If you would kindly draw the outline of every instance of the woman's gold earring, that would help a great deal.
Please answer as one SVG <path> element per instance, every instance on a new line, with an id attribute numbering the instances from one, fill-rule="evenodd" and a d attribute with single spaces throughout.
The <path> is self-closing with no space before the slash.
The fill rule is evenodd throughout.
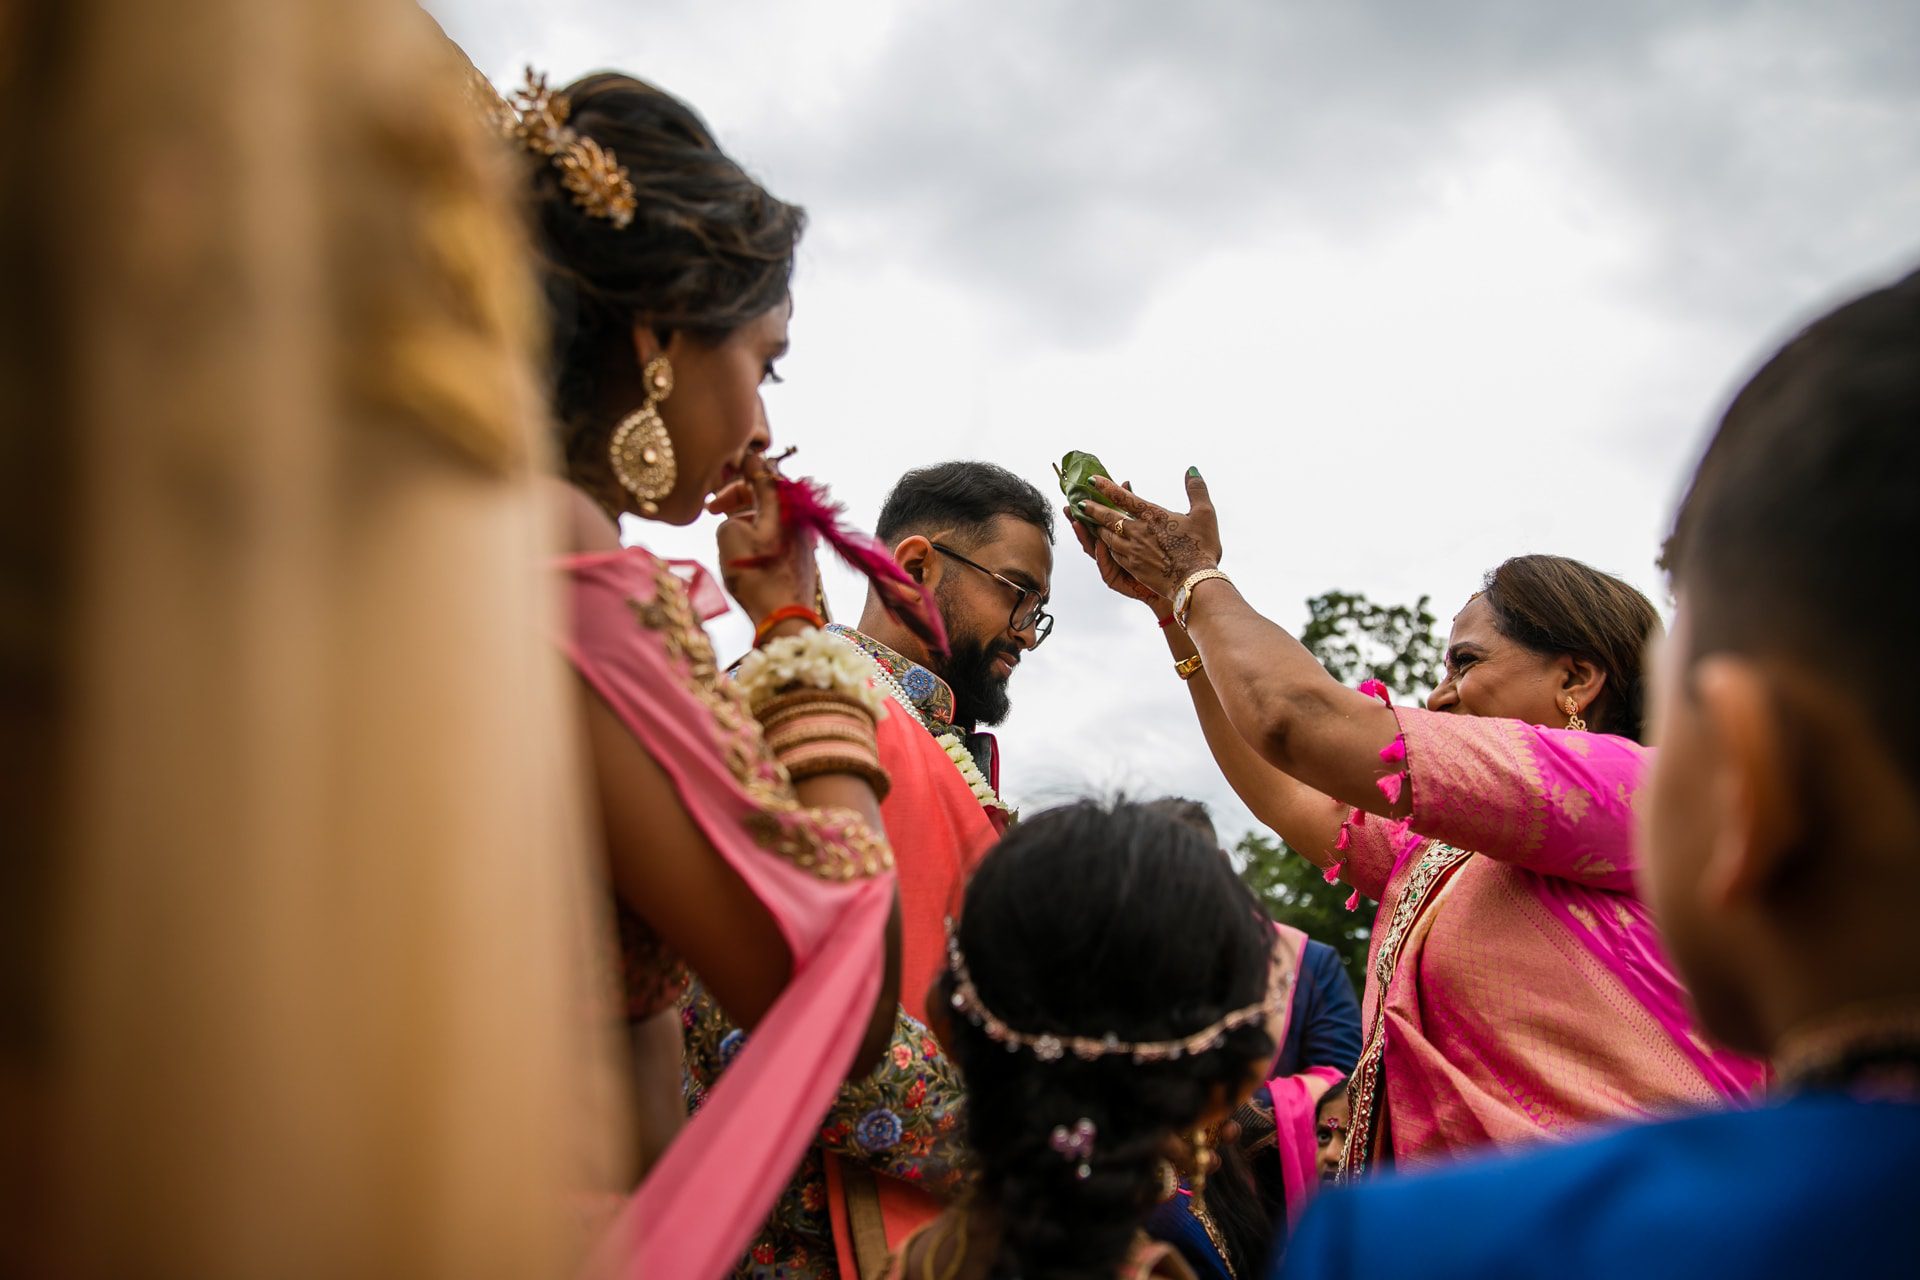
<path id="1" fill-rule="evenodd" d="M 1198 1127 L 1192 1133 L 1190 1143 L 1194 1160 L 1194 1166 L 1190 1179 L 1190 1187 L 1196 1200 L 1203 1196 L 1210 1164 L 1212 1160 L 1210 1135 L 1204 1127 Z"/>
<path id="2" fill-rule="evenodd" d="M 643 515 L 658 515 L 658 501 L 672 491 L 677 478 L 677 463 L 671 439 L 657 406 L 669 397 L 673 388 L 673 368 L 665 355 L 657 355 L 647 362 L 642 373 L 646 394 L 641 405 L 615 428 L 609 447 L 609 463 L 616 481 L 634 498 Z"/>
<path id="3" fill-rule="evenodd" d="M 1579 714 L 1580 708 L 1578 703 L 1570 694 L 1563 699 L 1562 706 L 1569 716 L 1566 729 L 1572 731 L 1587 731 L 1587 723 Z"/>

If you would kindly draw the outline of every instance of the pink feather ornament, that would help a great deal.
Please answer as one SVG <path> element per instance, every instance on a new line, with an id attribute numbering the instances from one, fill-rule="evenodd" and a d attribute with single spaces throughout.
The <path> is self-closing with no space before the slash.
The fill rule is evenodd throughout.
<path id="1" fill-rule="evenodd" d="M 888 613 L 928 645 L 937 656 L 947 656 L 949 645 L 942 618 L 922 586 L 909 575 L 880 541 L 845 524 L 845 506 L 833 500 L 825 487 L 817 481 L 774 476 L 784 526 L 805 541 L 809 550 L 822 539 L 848 564 L 868 579 Z"/>

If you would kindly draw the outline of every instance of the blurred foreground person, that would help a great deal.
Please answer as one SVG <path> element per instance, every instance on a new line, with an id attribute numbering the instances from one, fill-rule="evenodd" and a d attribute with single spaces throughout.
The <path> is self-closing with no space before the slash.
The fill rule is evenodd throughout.
<path id="1" fill-rule="evenodd" d="M 1920 936 L 1910 916 L 1920 889 L 1920 750 L 1912 729 L 1920 704 L 1906 669 L 1920 614 L 1906 562 L 1920 529 L 1920 274 L 1833 311 L 1785 346 L 1736 397 L 1698 469 L 1667 549 L 1678 607 L 1655 698 L 1661 748 L 1642 807 L 1646 892 L 1710 1033 L 1776 1062 L 1782 1098 L 1770 1107 L 1633 1129 L 1563 1149 L 1334 1194 L 1303 1223 L 1287 1273 L 1307 1278 L 1404 1274 L 1411 1248 L 1423 1277 L 1908 1275 L 1913 1270 L 1912 1206 L 1920 1171 Z"/>
<path id="2" fill-rule="evenodd" d="M 610 1149 L 622 1121 L 611 1074 L 592 1042 L 594 903 L 563 676 L 547 636 L 560 614 L 543 562 L 555 546 L 538 490 L 544 408 L 532 357 L 538 307 L 503 159 L 464 108 L 459 61 L 412 5 L 376 0 L 73 1 L 9 7 L 1 70 L 11 100 L 47 105 L 0 146 L 4 400 L 31 427 L 7 442 L 7 715 L 38 708 L 40 735 L 10 749 L 6 910 L 6 1103 L 10 1118 L 30 1088 L 39 1133 L 0 1135 L 8 1183 L 40 1204 L 10 1235 L 0 1273 L 113 1277 L 557 1276 L 575 1268 L 584 1246 L 576 1189 L 619 1184 Z M 30 665 L 47 681 L 31 701 L 11 696 Z"/>
<path id="3" fill-rule="evenodd" d="M 1173 1247 L 1148 1241 L 1143 1229 L 1154 1204 L 1176 1194 L 1177 1172 L 1168 1157 L 1193 1151 L 1200 1169 L 1210 1162 L 1203 1135 L 1247 1098 L 1273 1058 L 1281 1002 L 1275 971 L 1284 964 L 1270 923 L 1217 850 L 1186 826 L 1139 805 L 1084 802 L 1040 814 L 1015 826 L 974 872 L 930 1005 L 939 1034 L 963 1073 L 969 1093 L 967 1135 L 979 1175 L 975 1193 L 912 1237 L 890 1273 L 898 1277 L 1186 1277 L 1192 1274 Z"/>
<path id="4" fill-rule="evenodd" d="M 564 646 L 576 673 L 606 863 L 617 899 L 644 1158 L 659 1154 L 600 1257 L 630 1274 L 697 1278 L 721 1275 L 748 1245 L 849 1073 L 873 1065 L 894 1027 L 898 949 L 888 930 L 896 895 L 878 806 L 889 787 L 875 738 L 884 700 L 855 654 L 821 628 L 811 545 L 788 521 L 791 497 L 763 456 L 771 441 L 760 390 L 788 348 L 789 282 L 804 217 L 742 172 L 684 103 L 630 76 L 598 73 L 556 92 L 533 76 L 498 120 L 521 151 L 547 295 L 556 418 L 566 476 L 554 486 L 573 552 L 563 563 L 572 611 Z M 729 512 L 717 535 L 727 586 L 755 626 L 756 647 L 733 680 L 723 679 L 701 621 L 727 606 L 705 573 L 618 542 L 619 516 L 686 525 L 711 507 Z M 681 959 L 738 1025 L 753 1030 L 700 1112 L 669 1147 L 681 1097 Z"/>
<path id="5" fill-rule="evenodd" d="M 1363 996 L 1364 1047 L 1350 1076 L 1346 1176 L 1389 1164 L 1431 1161 L 1483 1146 L 1572 1137 L 1594 1121 L 1650 1117 L 1748 1096 L 1764 1078 L 1760 1064 L 1706 1044 L 1697 1034 L 1633 880 L 1633 803 L 1651 752 L 1643 746 L 1643 652 L 1660 627 L 1654 608 L 1628 584 L 1561 556 L 1522 556 L 1501 564 L 1453 620 L 1445 678 L 1423 708 L 1392 705 L 1378 681 L 1346 689 L 1294 638 L 1257 612 L 1220 569 L 1221 539 L 1204 481 L 1189 471 L 1190 513 L 1177 516 L 1103 480 L 1097 483 L 1119 509 L 1088 503 L 1080 537 L 1110 587 L 1155 608 L 1217 763 L 1248 807 L 1300 853 L 1378 902 Z"/>

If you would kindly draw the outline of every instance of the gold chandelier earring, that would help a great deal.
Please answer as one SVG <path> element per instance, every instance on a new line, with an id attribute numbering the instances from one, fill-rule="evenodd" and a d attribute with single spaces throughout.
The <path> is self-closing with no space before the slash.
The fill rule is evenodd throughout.
<path id="1" fill-rule="evenodd" d="M 1211 1136 L 1205 1126 L 1196 1128 L 1190 1136 L 1190 1145 L 1193 1157 L 1193 1169 L 1189 1179 L 1190 1188 L 1197 1203 L 1204 1194 L 1209 1169 L 1214 1159 L 1211 1150 Z"/>
<path id="2" fill-rule="evenodd" d="M 1580 709 L 1579 704 L 1571 695 L 1567 695 L 1562 702 L 1562 709 L 1566 711 L 1569 718 L 1565 729 L 1572 731 L 1586 731 L 1588 727 L 1586 721 L 1579 715 Z"/>
<path id="3" fill-rule="evenodd" d="M 664 353 L 649 360 L 642 371 L 646 395 L 638 409 L 621 421 L 611 436 L 608 459 L 615 480 L 634 498 L 641 513 L 650 517 L 658 514 L 658 501 L 672 491 L 677 478 L 677 463 L 672 443 L 658 406 L 672 394 L 674 372 Z"/>

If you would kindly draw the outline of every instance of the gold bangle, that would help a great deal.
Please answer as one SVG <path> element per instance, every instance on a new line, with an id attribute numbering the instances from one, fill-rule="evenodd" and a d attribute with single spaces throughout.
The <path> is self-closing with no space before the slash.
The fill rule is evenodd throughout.
<path id="1" fill-rule="evenodd" d="M 801 752 L 793 761 L 782 760 L 782 764 L 787 768 L 790 779 L 796 784 L 827 774 L 838 774 L 858 777 L 865 781 L 874 792 L 876 802 L 884 802 L 890 791 L 891 781 L 889 773 L 873 759 L 847 754 Z"/>
<path id="2" fill-rule="evenodd" d="M 1189 680 L 1203 668 L 1203 661 L 1200 654 L 1196 653 L 1176 663 L 1174 669 L 1177 675 L 1184 681 Z"/>

